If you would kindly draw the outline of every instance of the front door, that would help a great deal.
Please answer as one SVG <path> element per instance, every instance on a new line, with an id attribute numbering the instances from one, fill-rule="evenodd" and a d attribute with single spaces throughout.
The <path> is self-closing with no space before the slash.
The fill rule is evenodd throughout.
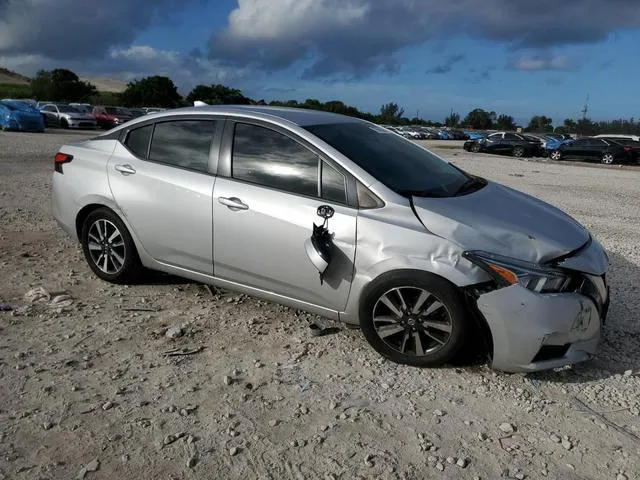
<path id="1" fill-rule="evenodd" d="M 139 127 L 130 131 L 123 144 L 118 143 L 108 163 L 108 177 L 112 193 L 118 206 L 125 216 L 146 252 L 154 259 L 165 264 L 208 275 L 213 275 L 212 242 L 212 198 L 215 176 L 211 174 L 210 159 L 210 149 L 218 123 L 212 120 L 173 120 Z"/>
<path id="2" fill-rule="evenodd" d="M 226 161 L 230 162 L 230 177 L 218 177 L 214 190 L 213 206 L 214 218 L 214 270 L 217 278 L 266 291 L 332 310 L 342 311 L 347 303 L 354 267 L 357 209 L 347 206 L 346 174 L 328 159 L 324 159 L 291 136 L 262 126 L 238 122 L 235 126 L 232 155 Z M 333 258 L 321 284 L 318 272 L 307 256 L 304 242 L 311 236 L 313 224 L 323 223 L 317 215 L 317 208 L 329 204 L 336 212 L 327 224 L 333 236 Z"/>

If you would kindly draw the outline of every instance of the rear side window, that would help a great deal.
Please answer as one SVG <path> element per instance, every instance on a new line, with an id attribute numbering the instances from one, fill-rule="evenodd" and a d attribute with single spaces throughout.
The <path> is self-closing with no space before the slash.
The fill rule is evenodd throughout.
<path id="1" fill-rule="evenodd" d="M 154 130 L 149 155 L 149 160 L 188 169 L 205 172 L 208 170 L 208 166 L 210 149 L 216 126 L 216 120 L 177 120 L 157 123 Z"/>
<path id="2" fill-rule="evenodd" d="M 125 144 L 129 150 L 137 156 L 143 159 L 146 159 L 148 150 L 149 143 L 151 136 L 153 125 L 149 125 L 132 130 L 128 133 Z"/>
<path id="3" fill-rule="evenodd" d="M 235 128 L 232 163 L 232 174 L 233 178 L 295 194 L 318 197 L 318 166 L 319 160 L 317 155 L 292 139 L 280 133 L 270 129 L 253 125 L 238 123 Z"/>

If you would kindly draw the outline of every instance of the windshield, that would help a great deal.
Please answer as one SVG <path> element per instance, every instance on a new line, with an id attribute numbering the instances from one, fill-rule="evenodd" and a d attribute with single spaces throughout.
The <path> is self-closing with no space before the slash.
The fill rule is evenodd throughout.
<path id="1" fill-rule="evenodd" d="M 355 122 L 305 126 L 304 128 L 337 150 L 391 189 L 403 195 L 446 197 L 459 194 L 461 186 L 468 184 L 470 177 L 455 167 L 415 144 L 381 127 Z"/>
<path id="2" fill-rule="evenodd" d="M 73 107 L 68 105 L 57 105 L 58 109 L 60 112 L 69 113 L 81 113 L 80 111 Z"/>
<path id="3" fill-rule="evenodd" d="M 125 109 L 117 107 L 105 107 L 105 109 L 108 114 L 115 115 L 128 115 L 128 113 Z"/>
<path id="4" fill-rule="evenodd" d="M 4 101 L 0 101 L 0 105 L 5 107 L 10 110 L 13 111 L 17 110 L 17 106 L 11 102 Z"/>

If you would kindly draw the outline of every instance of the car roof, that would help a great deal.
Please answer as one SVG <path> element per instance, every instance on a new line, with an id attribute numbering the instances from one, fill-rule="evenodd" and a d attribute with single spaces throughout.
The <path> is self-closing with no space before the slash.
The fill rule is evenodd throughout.
<path id="1" fill-rule="evenodd" d="M 282 107 L 239 105 L 216 105 L 214 106 L 207 106 L 191 107 L 169 110 L 154 114 L 152 118 L 161 118 L 167 116 L 172 116 L 182 114 L 190 114 L 209 113 L 221 115 L 248 115 L 252 117 L 267 120 L 272 120 L 276 118 L 290 122 L 300 126 L 336 123 L 355 123 L 363 121 L 353 117 L 328 112 L 306 109 Z"/>

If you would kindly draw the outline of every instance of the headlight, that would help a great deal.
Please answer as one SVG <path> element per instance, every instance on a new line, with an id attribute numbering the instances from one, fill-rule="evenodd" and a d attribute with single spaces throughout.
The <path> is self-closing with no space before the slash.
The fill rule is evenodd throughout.
<path id="1" fill-rule="evenodd" d="M 484 270 L 502 287 L 518 284 L 535 292 L 546 293 L 560 292 L 570 283 L 570 278 L 560 270 L 481 251 L 467 251 L 462 256 Z"/>

